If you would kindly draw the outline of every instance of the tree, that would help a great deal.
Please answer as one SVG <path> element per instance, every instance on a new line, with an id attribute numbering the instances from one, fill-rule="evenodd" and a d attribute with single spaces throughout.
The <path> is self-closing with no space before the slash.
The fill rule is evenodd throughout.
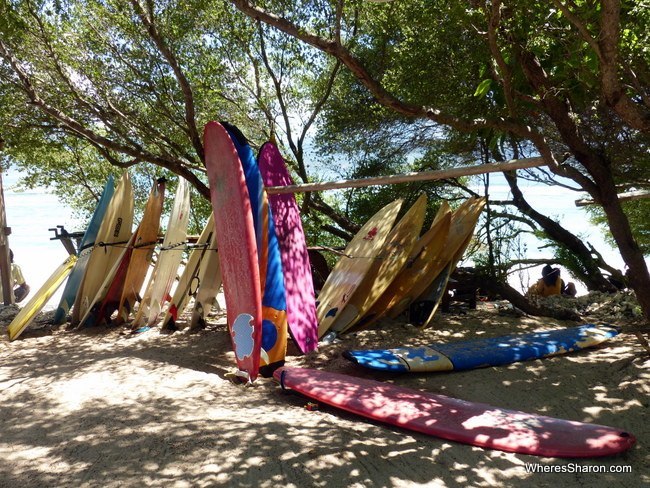
<path id="1" fill-rule="evenodd" d="M 68 2 L 23 1 L 2 3 L 0 27 L 0 88 L 2 137 L 8 142 L 3 164 L 15 163 L 28 174 L 27 185 L 53 185 L 60 196 L 73 207 L 89 211 L 108 174 L 129 167 L 135 180 L 177 174 L 189 180 L 200 196 L 209 197 L 204 174 L 201 129 L 209 119 L 226 120 L 239 126 L 255 146 L 276 135 L 298 179 L 306 182 L 305 141 L 328 97 L 341 64 L 284 34 L 249 21 L 227 5 L 197 0 L 183 2 L 123 0 Z M 356 224 L 340 215 L 323 197 L 306 198 L 303 209 L 326 213 L 344 228 L 352 229 Z M 206 213 L 209 205 L 196 198 L 192 208 Z M 143 199 L 150 185 L 144 185 Z"/>
<path id="2" fill-rule="evenodd" d="M 612 235 L 627 266 L 630 285 L 636 292 L 646 319 L 650 322 L 650 275 L 626 214 L 616 196 L 617 183 L 640 175 L 647 180 L 647 153 L 637 152 L 642 160 L 621 159 L 615 148 L 603 145 L 600 135 L 606 134 L 608 141 L 625 138 L 647 148 L 650 129 L 649 72 L 646 56 L 648 15 L 639 1 L 622 4 L 616 0 L 573 2 L 554 1 L 552 10 L 546 2 L 476 2 L 449 5 L 445 2 L 392 2 L 385 4 L 362 2 L 335 2 L 328 12 L 331 20 L 328 26 L 299 24 L 245 0 L 230 0 L 241 11 L 322 50 L 342 62 L 374 102 L 407 119 L 432 122 L 441 127 L 458 132 L 490 135 L 495 142 L 504 135 L 527 145 L 543 157 L 552 173 L 572 179 L 603 207 Z M 354 18 L 357 35 L 346 40 L 348 22 Z M 315 1 L 309 7 L 322 10 L 324 5 Z M 437 69 L 444 63 L 453 69 Z M 436 90 L 426 88 L 430 81 Z"/>

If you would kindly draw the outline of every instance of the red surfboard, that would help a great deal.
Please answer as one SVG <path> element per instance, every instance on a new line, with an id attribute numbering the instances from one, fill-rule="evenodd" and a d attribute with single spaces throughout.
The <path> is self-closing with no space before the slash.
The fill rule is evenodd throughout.
<path id="1" fill-rule="evenodd" d="M 367 379 L 313 369 L 284 367 L 277 370 L 274 375 L 283 388 L 289 388 L 323 403 L 375 420 L 430 435 L 471 445 L 518 453 L 550 457 L 573 458 L 597 457 L 618 454 L 631 448 L 636 441 L 633 435 L 611 427 L 559 419 L 500 408 L 480 403 L 474 403 Z"/>
<path id="2" fill-rule="evenodd" d="M 315 295 L 309 257 L 299 211 L 294 194 L 268 195 L 279 243 L 285 286 L 288 324 L 293 340 L 302 352 L 306 354 L 316 349 L 318 342 L 318 325 L 316 314 Z M 293 181 L 288 172 L 283 158 L 276 146 L 270 141 L 262 146 L 258 158 L 258 165 L 266 187 L 293 185 Z"/>
<path id="3" fill-rule="evenodd" d="M 209 122 L 204 129 L 205 160 L 214 215 L 216 236 L 225 296 L 228 325 L 239 371 L 239 375 L 252 382 L 257 377 L 259 370 L 262 323 L 262 310 L 259 272 L 256 241 L 248 192 L 244 175 L 237 151 L 226 129 L 218 122 Z"/>

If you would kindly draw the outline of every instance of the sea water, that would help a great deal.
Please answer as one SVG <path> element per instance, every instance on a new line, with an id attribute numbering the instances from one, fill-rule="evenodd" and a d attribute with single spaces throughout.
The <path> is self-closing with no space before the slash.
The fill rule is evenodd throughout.
<path id="1" fill-rule="evenodd" d="M 84 223 L 73 216 L 73 210 L 59 201 L 57 197 L 44 188 L 20 189 L 18 185 L 20 174 L 10 170 L 2 173 L 7 224 L 11 229 L 11 233 L 8 237 L 10 247 L 14 254 L 14 261 L 21 269 L 27 283 L 31 289 L 30 294 L 20 305 L 24 305 L 40 288 L 49 277 L 69 255 L 59 240 L 50 240 L 55 234 L 50 229 L 62 224 L 68 232 L 83 231 Z M 50 310 L 57 307 L 63 290 L 62 285 L 44 308 Z"/>

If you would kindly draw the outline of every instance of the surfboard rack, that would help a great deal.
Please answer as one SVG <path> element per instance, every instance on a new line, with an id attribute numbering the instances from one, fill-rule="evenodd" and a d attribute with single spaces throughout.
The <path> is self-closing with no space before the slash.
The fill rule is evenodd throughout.
<path id="1" fill-rule="evenodd" d="M 54 228 L 47 229 L 50 231 L 53 231 L 55 235 L 49 239 L 52 240 L 60 240 L 67 252 L 71 255 L 76 255 L 82 238 L 83 238 L 84 232 L 75 232 L 71 233 L 66 230 L 63 225 L 58 225 Z M 72 243 L 74 238 L 75 244 Z"/>

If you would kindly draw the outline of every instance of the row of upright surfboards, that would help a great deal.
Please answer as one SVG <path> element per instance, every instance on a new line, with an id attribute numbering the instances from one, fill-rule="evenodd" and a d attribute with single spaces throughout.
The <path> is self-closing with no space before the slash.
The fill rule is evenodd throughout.
<path id="1" fill-rule="evenodd" d="M 76 254 L 61 265 L 38 293 L 26 304 L 9 327 L 10 340 L 16 338 L 69 275 L 54 321 L 62 324 L 69 317 L 74 328 L 108 323 L 130 323 L 133 330 L 154 325 L 162 318 L 162 329 L 178 329 L 178 317 L 195 297 L 190 328 L 203 323 L 223 282 L 228 324 L 240 372 L 251 382 L 260 371 L 266 377 L 284 363 L 289 333 L 302 353 L 313 351 L 329 331 L 329 337 L 369 325 L 386 315 L 396 317 L 417 300 L 428 300 L 437 305 L 449 277 L 470 241 L 485 199 L 471 198 L 453 212 L 446 203 L 441 206 L 429 230 L 422 232 L 427 202 L 425 194 L 398 220 L 404 202 L 400 198 L 380 210 L 362 228 L 345 249 L 316 299 L 297 200 L 290 194 L 268 195 L 265 187 L 293 184 L 284 160 L 274 143 L 264 143 L 257 157 L 241 132 L 231 124 L 211 122 L 205 128 L 206 167 L 209 179 L 213 212 L 190 255 L 179 278 L 178 273 L 186 243 L 189 208 L 189 183 L 180 178 L 162 246 L 157 245 L 166 181 L 158 180 L 153 185 L 140 222 L 133 232 L 133 189 L 126 171 L 115 185 L 110 177 Z M 435 312 L 435 305 L 422 325 L 428 325 Z M 155 266 L 151 266 L 155 248 L 159 250 Z M 169 297 L 176 279 L 174 294 Z"/>
<path id="2" fill-rule="evenodd" d="M 129 175 L 126 171 L 116 184 L 110 176 L 79 246 L 77 255 L 71 256 L 59 267 L 12 321 L 8 329 L 10 341 L 18 337 L 61 285 L 68 278 L 59 304 L 53 315 L 54 324 L 62 324 L 69 318 L 73 328 L 97 325 L 104 322 L 130 323 L 133 330 L 155 324 L 161 317 L 165 303 L 169 302 L 163 323 L 166 328 L 173 329 L 179 312 L 184 310 L 190 300 L 190 287 L 195 291 L 195 307 L 191 324 L 196 325 L 202 321 L 214 302 L 221 283 L 214 234 L 214 220 L 210 218 L 203 232 L 192 249 L 173 296 L 170 300 L 169 294 L 176 279 L 186 245 L 190 200 L 190 189 L 186 179 L 179 179 L 177 190 L 155 266 L 151 266 L 157 245 L 166 184 L 164 178 L 154 182 L 139 223 L 133 231 L 134 209 L 133 189 Z"/>

